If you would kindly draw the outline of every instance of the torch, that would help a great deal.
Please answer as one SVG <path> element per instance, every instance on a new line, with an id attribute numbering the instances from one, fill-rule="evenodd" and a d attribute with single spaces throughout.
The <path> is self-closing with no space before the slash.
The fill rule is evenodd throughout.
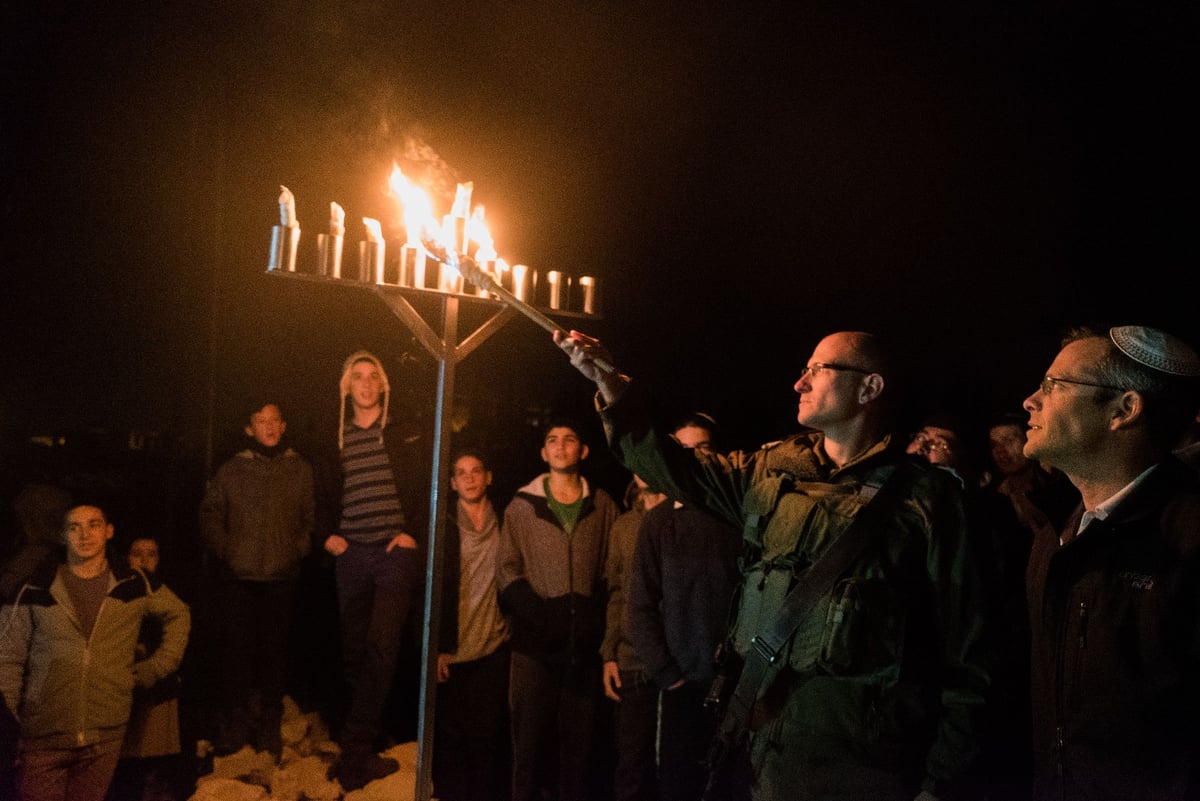
<path id="1" fill-rule="evenodd" d="M 437 261 L 449 264 L 457 269 L 463 277 L 480 289 L 492 294 L 507 305 L 526 316 L 551 334 L 563 330 L 555 321 L 502 286 L 469 257 L 450 251 L 443 251 L 444 257 L 433 251 L 427 241 L 424 245 L 430 257 Z M 597 358 L 592 361 L 602 372 L 612 375 L 617 369 L 605 360 Z"/>

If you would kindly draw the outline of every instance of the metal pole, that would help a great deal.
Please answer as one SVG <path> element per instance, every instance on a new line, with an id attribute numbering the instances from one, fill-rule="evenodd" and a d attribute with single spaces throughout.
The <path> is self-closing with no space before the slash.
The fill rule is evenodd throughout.
<path id="1" fill-rule="evenodd" d="M 431 479 L 428 561 L 425 591 L 425 616 L 422 641 L 423 655 L 421 692 L 419 702 L 418 730 L 420 738 L 418 750 L 416 784 L 413 798 L 417 801 L 428 801 L 432 794 L 431 770 L 435 729 L 436 673 L 441 612 L 440 604 L 444 561 L 445 501 L 442 491 L 442 465 L 447 463 L 449 456 L 450 425 L 446 407 L 452 404 L 456 362 L 455 354 L 457 335 L 459 298 L 445 294 L 442 298 L 443 326 L 443 353 L 438 359 L 438 375 L 435 414 L 435 427 Z"/>

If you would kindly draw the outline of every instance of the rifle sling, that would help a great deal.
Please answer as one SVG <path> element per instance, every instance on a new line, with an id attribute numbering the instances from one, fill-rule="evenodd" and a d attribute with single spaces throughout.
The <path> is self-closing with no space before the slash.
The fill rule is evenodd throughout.
<path id="1" fill-rule="evenodd" d="M 831 592 L 837 580 L 862 552 L 870 537 L 872 523 L 889 504 L 879 502 L 880 491 L 897 468 L 895 463 L 877 467 L 868 478 L 860 492 L 867 498 L 867 502 L 844 532 L 804 574 L 801 579 L 787 594 L 769 629 L 753 638 L 751 648 L 745 659 L 740 676 L 730 699 L 717 736 L 728 745 L 734 742 L 746 731 L 754 702 L 764 693 L 780 667 L 778 660 L 786 644 L 820 600 Z"/>

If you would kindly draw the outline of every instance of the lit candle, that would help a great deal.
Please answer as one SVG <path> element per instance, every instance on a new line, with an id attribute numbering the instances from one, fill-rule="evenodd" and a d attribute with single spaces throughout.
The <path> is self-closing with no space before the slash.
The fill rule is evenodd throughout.
<path id="1" fill-rule="evenodd" d="M 591 276 L 579 276 L 578 282 L 581 307 L 582 312 L 589 315 L 595 313 L 595 279 Z"/>
<path id="2" fill-rule="evenodd" d="M 384 261 L 386 246 L 380 222 L 376 219 L 364 217 L 363 221 L 367 234 L 367 240 L 360 243 L 360 265 L 359 280 L 364 282 L 373 281 L 378 284 L 384 283 Z"/>
<path id="3" fill-rule="evenodd" d="M 530 270 L 527 265 L 521 264 L 514 264 L 511 268 L 511 290 L 516 298 L 527 303 L 531 298 L 530 288 Z"/>
<path id="4" fill-rule="evenodd" d="M 400 285 L 421 288 L 425 287 L 426 260 L 425 249 L 419 244 L 415 245 L 407 243 L 400 248 Z"/>
<path id="5" fill-rule="evenodd" d="M 341 278 L 341 263 L 344 246 L 344 225 L 345 213 L 343 208 L 336 202 L 331 202 L 330 209 L 329 234 L 318 234 L 317 238 L 318 254 L 318 274 L 336 278 Z"/>
<path id="6" fill-rule="evenodd" d="M 470 201 L 474 182 L 458 183 L 456 190 L 456 196 L 450 214 L 444 216 L 442 223 L 442 234 L 447 246 L 462 254 L 466 254 L 468 250 L 468 227 L 467 223 L 470 212 Z"/>
<path id="7" fill-rule="evenodd" d="M 552 309 L 561 309 L 567 286 L 567 279 L 565 275 L 559 271 L 550 271 L 546 273 L 547 285 L 548 306 Z"/>
<path id="8" fill-rule="evenodd" d="M 279 202 L 281 218 L 281 225 L 286 228 L 292 228 L 297 226 L 297 220 L 295 208 L 295 199 L 293 193 L 285 186 L 280 185 L 280 191 Z"/>
<path id="9" fill-rule="evenodd" d="M 284 269 L 293 273 L 296 269 L 296 255 L 301 231 L 297 223 L 294 194 L 287 188 L 281 185 L 278 202 L 280 211 L 280 225 L 273 226 L 268 268 L 270 270 Z"/>
<path id="10" fill-rule="evenodd" d="M 494 263 L 494 274 L 498 285 L 505 289 L 512 291 L 512 273 L 510 265 L 503 258 L 498 258 Z"/>
<path id="11" fill-rule="evenodd" d="M 486 246 L 481 246 L 477 252 L 475 259 L 477 266 L 485 273 L 495 279 L 497 278 L 495 267 L 496 254 L 489 242 Z M 483 297 L 489 294 L 481 287 L 476 287 L 476 295 Z"/>

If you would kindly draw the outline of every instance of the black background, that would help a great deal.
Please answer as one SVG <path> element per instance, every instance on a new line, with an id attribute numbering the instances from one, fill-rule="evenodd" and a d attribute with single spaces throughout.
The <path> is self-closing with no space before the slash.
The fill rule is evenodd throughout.
<path id="1" fill-rule="evenodd" d="M 1046 369 L 1065 326 L 1081 322 L 1161 324 L 1194 341 L 1194 26 L 1183 3 L 481 3 L 269 2 L 252 3 L 13 4 L 5 13 L 3 160 L 3 423 L 16 430 L 139 429 L 162 432 L 209 463 L 232 441 L 246 396 L 268 391 L 282 398 L 296 443 L 325 443 L 337 414 L 336 380 L 345 354 L 364 346 L 384 356 L 398 397 L 431 414 L 436 366 L 384 304 L 368 292 L 280 279 L 264 272 L 280 184 L 294 191 L 302 230 L 300 261 L 312 260 L 331 200 L 347 208 L 347 257 L 363 237 L 361 216 L 392 222 L 396 205 L 384 192 L 391 165 L 420 147 L 434 191 L 471 180 L 503 258 L 598 279 L 602 315 L 570 324 L 604 338 L 625 371 L 654 384 L 664 410 L 705 407 L 724 424 L 728 444 L 751 445 L 794 427 L 793 381 L 818 338 L 832 330 L 867 327 L 892 337 L 909 357 L 912 411 L 949 403 L 977 415 L 1018 406 Z M 588 411 L 590 389 L 532 323 L 520 317 L 459 365 L 455 397 L 457 427 L 509 454 L 533 457 L 524 435 L 550 406 Z"/>

